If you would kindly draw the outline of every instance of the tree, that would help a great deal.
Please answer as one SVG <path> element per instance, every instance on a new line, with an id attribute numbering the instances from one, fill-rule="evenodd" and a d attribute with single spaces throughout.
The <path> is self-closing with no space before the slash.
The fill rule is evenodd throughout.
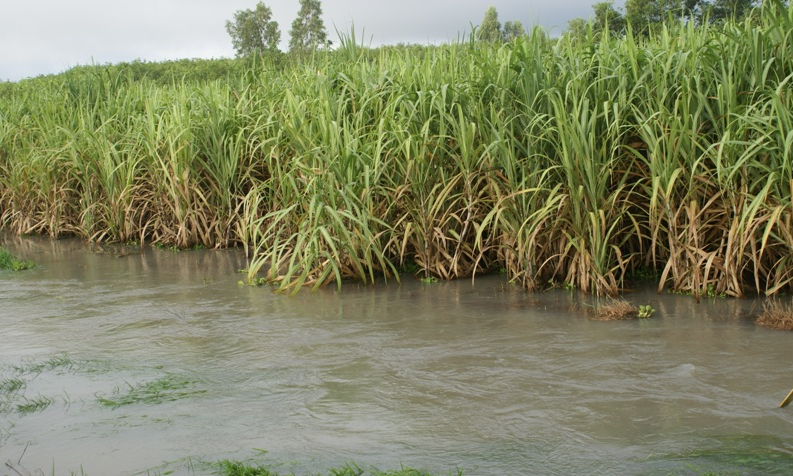
<path id="1" fill-rule="evenodd" d="M 584 19 L 579 17 L 568 21 L 568 26 L 566 31 L 565 36 L 571 39 L 585 38 L 587 34 L 587 21 Z"/>
<path id="2" fill-rule="evenodd" d="M 648 35 L 651 26 L 665 22 L 670 18 L 683 18 L 686 14 L 686 7 L 689 0 L 626 0 L 625 7 L 625 19 L 631 26 L 634 32 L 639 34 Z"/>
<path id="3" fill-rule="evenodd" d="M 618 34 L 622 34 L 625 29 L 625 19 L 621 13 L 615 9 L 613 0 L 607 0 L 593 5 L 593 9 L 595 14 L 594 25 L 595 32 L 600 32 L 608 29 L 611 33 Z"/>
<path id="4" fill-rule="evenodd" d="M 501 29 L 501 25 L 498 19 L 498 14 L 496 9 L 494 6 L 490 6 L 487 10 L 477 33 L 477 38 L 481 41 L 485 41 L 493 43 L 503 40 L 503 35 Z"/>
<path id="5" fill-rule="evenodd" d="M 226 21 L 226 29 L 231 37 L 237 57 L 249 56 L 258 53 L 277 50 L 281 35 L 277 22 L 272 20 L 272 10 L 260 1 L 254 10 L 239 10 L 234 15 L 234 20 Z"/>
<path id="6" fill-rule="evenodd" d="M 731 19 L 736 19 L 740 20 L 750 13 L 755 4 L 755 0 L 715 0 L 705 8 L 711 22 L 722 22 Z"/>
<path id="7" fill-rule="evenodd" d="M 689 21 L 693 21 L 698 24 L 702 22 L 703 16 L 703 8 L 709 4 L 706 0 L 683 0 L 683 16 L 688 18 Z"/>
<path id="8" fill-rule="evenodd" d="M 300 8 L 297 18 L 293 21 L 290 33 L 290 51 L 299 52 L 313 51 L 321 47 L 327 47 L 330 43 L 327 38 L 327 34 L 321 17 L 322 11 L 320 0 L 300 0 Z"/>
<path id="9" fill-rule="evenodd" d="M 509 41 L 515 38 L 525 35 L 526 32 L 521 22 L 516 20 L 517 21 L 508 21 L 504 23 L 503 32 L 504 40 Z"/>

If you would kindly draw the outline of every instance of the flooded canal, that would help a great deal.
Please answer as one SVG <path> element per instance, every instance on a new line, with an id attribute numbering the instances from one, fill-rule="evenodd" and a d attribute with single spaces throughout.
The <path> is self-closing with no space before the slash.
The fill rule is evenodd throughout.
<path id="1" fill-rule="evenodd" d="M 172 252 L 165 250 L 90 249 L 77 240 L 6 239 L 4 245 L 17 255 L 37 261 L 37 268 L 22 272 L 0 271 L 0 474 L 15 474 L 4 462 L 45 474 L 212 474 L 210 463 L 225 459 L 260 462 L 277 471 L 315 474 L 353 461 L 363 468 L 398 469 L 403 465 L 445 475 L 460 469 L 467 475 L 542 474 L 694 474 L 723 471 L 745 474 L 790 474 L 793 470 L 793 409 L 776 407 L 793 385 L 793 334 L 756 327 L 746 317 L 760 306 L 751 300 L 695 299 L 640 290 L 625 296 L 632 304 L 651 304 L 657 311 L 651 319 L 610 322 L 590 321 L 571 308 L 591 301 L 565 289 L 529 295 L 497 276 L 426 285 L 412 279 L 369 287 L 351 284 L 290 297 L 238 284 L 245 261 L 240 250 Z"/>

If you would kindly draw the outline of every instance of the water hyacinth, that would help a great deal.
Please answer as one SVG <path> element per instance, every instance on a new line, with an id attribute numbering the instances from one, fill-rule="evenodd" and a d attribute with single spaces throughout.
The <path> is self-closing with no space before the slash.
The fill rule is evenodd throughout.
<path id="1" fill-rule="evenodd" d="M 434 47 L 387 47 L 371 51 L 345 36 L 339 49 L 299 61 L 259 61 L 222 79 L 158 82 L 133 75 L 122 67 L 79 68 L 57 76 L 4 84 L 0 95 L 0 225 L 12 233 L 72 234 L 94 241 L 146 241 L 170 246 L 247 247 L 250 282 L 261 276 L 285 290 L 393 276 L 406 264 L 416 265 L 422 278 L 455 279 L 500 268 L 528 290 L 557 281 L 600 295 L 617 295 L 630 271 L 643 267 L 660 271 L 660 286 L 701 296 L 710 291 L 733 296 L 789 291 L 793 284 L 793 205 L 793 102 L 793 8 L 768 3 L 744 23 L 669 25 L 652 38 L 600 36 L 552 40 L 539 28 L 502 46 L 469 41 Z"/>

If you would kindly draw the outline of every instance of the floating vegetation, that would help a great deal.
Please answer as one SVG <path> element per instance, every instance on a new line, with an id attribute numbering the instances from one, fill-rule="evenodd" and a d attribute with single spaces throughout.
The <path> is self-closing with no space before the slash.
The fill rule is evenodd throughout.
<path id="1" fill-rule="evenodd" d="M 786 304 L 777 299 L 770 299 L 765 302 L 763 311 L 755 321 L 757 325 L 778 330 L 793 330 L 793 301 Z"/>
<path id="2" fill-rule="evenodd" d="M 97 400 L 101 405 L 113 408 L 135 404 L 156 404 L 178 400 L 205 393 L 205 390 L 193 388 L 196 382 L 183 377 L 169 375 L 154 381 L 132 385 L 128 383 L 123 387 L 116 387 L 110 396 L 96 395 Z"/>
<path id="3" fill-rule="evenodd" d="M 592 320 L 606 321 L 623 320 L 637 317 L 639 312 L 639 308 L 622 299 L 608 299 L 606 302 L 596 305 L 589 310 L 589 318 Z"/>
<path id="4" fill-rule="evenodd" d="M 29 269 L 35 267 L 35 263 L 31 260 L 25 260 L 19 259 L 11 254 L 8 250 L 0 247 L 0 269 L 9 269 L 15 271 L 19 271 Z"/>
<path id="5" fill-rule="evenodd" d="M 606 321 L 610 321 L 623 320 L 637 318 L 643 319 L 651 317 L 655 313 L 655 309 L 650 305 L 644 305 L 636 306 L 622 299 L 608 298 L 608 300 L 590 307 L 587 311 L 589 320 Z"/>
<path id="6" fill-rule="evenodd" d="M 652 306 L 648 305 L 640 305 L 638 309 L 638 312 L 637 317 L 642 318 L 648 318 L 652 316 L 655 312 L 655 310 Z"/>

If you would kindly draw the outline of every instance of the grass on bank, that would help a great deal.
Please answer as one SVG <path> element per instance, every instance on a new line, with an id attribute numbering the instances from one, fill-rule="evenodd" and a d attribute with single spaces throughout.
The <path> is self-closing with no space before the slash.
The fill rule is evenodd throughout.
<path id="1" fill-rule="evenodd" d="M 143 242 L 179 248 L 243 245 L 250 256 L 248 282 L 262 278 L 286 292 L 355 279 L 396 278 L 403 263 L 415 262 L 423 279 L 455 279 L 503 268 L 511 280 L 532 291 L 553 280 L 599 296 L 619 294 L 635 269 L 659 269 L 659 288 L 703 295 L 776 294 L 793 290 L 793 209 L 791 205 L 793 165 L 793 6 L 764 2 L 746 22 L 664 25 L 653 37 L 590 35 L 572 41 L 552 39 L 539 28 L 511 42 L 495 45 L 473 41 L 423 48 L 368 49 L 345 37 L 338 48 L 303 61 L 267 58 L 225 75 L 212 72 L 213 63 L 168 65 L 161 75 L 144 64 L 91 68 L 4 86 L 0 103 L 0 225 L 11 232 L 78 236 L 90 241 Z M 177 82 L 171 68 L 201 68 Z"/>

